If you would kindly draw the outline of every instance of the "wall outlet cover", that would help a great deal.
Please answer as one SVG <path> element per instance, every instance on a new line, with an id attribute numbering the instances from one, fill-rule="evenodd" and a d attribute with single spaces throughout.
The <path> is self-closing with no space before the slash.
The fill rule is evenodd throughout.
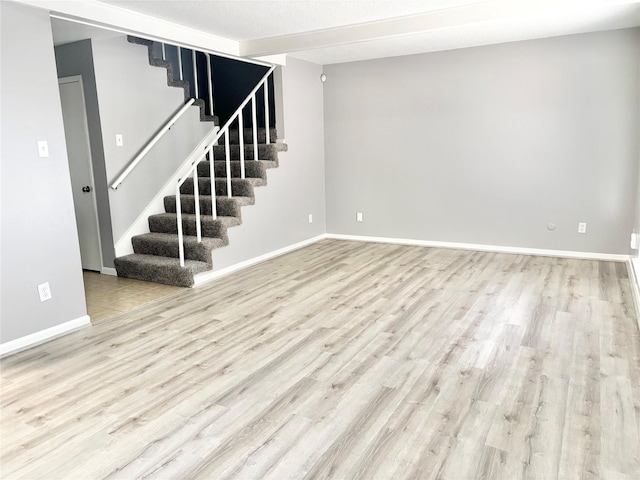
<path id="1" fill-rule="evenodd" d="M 50 287 L 48 282 L 45 282 L 45 283 L 38 285 L 38 290 L 41 302 L 52 299 L 52 295 Z"/>

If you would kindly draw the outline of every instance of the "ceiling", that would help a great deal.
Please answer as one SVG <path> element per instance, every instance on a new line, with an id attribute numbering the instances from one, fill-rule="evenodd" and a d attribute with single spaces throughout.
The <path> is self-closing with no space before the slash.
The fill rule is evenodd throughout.
<path id="1" fill-rule="evenodd" d="M 254 57 L 283 53 L 320 64 L 328 64 L 444 50 L 578 33 L 640 26 L 640 0 L 508 0 L 488 1 L 466 0 L 140 0 L 98 0 L 103 4 L 160 19 L 238 42 L 241 55 Z M 53 19 L 54 40 L 57 44 L 97 35 L 101 36 L 113 34 L 87 26 Z"/>

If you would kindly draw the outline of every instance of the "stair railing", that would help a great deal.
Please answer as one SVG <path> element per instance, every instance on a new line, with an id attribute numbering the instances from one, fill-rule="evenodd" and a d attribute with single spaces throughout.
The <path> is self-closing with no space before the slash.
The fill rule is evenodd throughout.
<path id="1" fill-rule="evenodd" d="M 215 173 L 215 163 L 213 147 L 217 144 L 219 139 L 224 135 L 227 196 L 232 198 L 231 163 L 229 133 L 230 127 L 236 122 L 238 126 L 241 178 L 245 179 L 244 129 L 243 110 L 251 102 L 253 153 L 253 160 L 258 161 L 258 135 L 256 97 L 261 88 L 264 90 L 265 106 L 265 120 L 266 144 L 270 144 L 270 124 L 268 104 L 268 79 L 276 68 L 272 66 L 225 124 L 205 147 L 203 153 L 197 156 L 184 176 L 178 180 L 175 191 L 176 195 L 176 218 L 178 235 L 180 267 L 185 267 L 184 237 L 182 220 L 181 187 L 190 175 L 193 179 L 194 206 L 196 229 L 196 237 L 199 244 L 202 240 L 202 234 L 198 169 L 199 164 L 208 157 L 210 164 L 210 172 L 212 212 L 211 217 L 215 220 L 217 216 Z"/>
<path id="2" fill-rule="evenodd" d="M 191 98 L 172 116 L 145 146 L 130 162 L 117 178 L 111 183 L 111 188 L 115 190 L 133 170 L 144 157 L 162 137 L 188 109 L 195 101 L 195 99 Z"/>
<path id="3" fill-rule="evenodd" d="M 110 185 L 115 191 L 140 162 L 177 121 L 197 99 L 207 97 L 210 115 L 214 116 L 214 105 L 213 80 L 211 64 L 211 54 L 207 52 L 202 52 L 180 46 L 156 42 L 160 47 L 161 59 L 166 61 L 167 57 L 166 48 L 169 45 L 176 48 L 177 54 L 179 79 L 183 80 L 184 74 L 182 60 L 182 50 L 191 51 L 194 91 L 195 97 L 188 99 L 181 109 L 165 122 L 163 126 L 133 159 L 129 163 L 116 179 Z M 197 53 L 203 53 L 206 58 L 206 68 L 207 82 L 204 95 L 198 81 Z M 256 103 L 255 94 L 264 83 L 264 77 L 243 103 L 239 109 L 243 109 L 251 98 L 253 113 L 253 124 L 256 125 Z M 265 112 L 265 124 L 269 125 L 269 117 L 268 88 L 264 88 Z M 242 59 L 247 63 L 267 66 L 268 64 L 252 59 Z M 257 132 L 254 128 L 254 158 L 257 158 Z M 242 178 L 244 178 L 244 150 L 241 144 Z M 266 143 L 270 143 L 270 133 L 267 127 L 266 138 Z M 274 67 L 270 68 L 265 77 L 269 77 Z M 236 118 L 238 112 L 236 111 L 229 121 Z M 240 121 L 242 129 L 242 112 L 240 112 Z M 241 134 L 242 144 L 245 140 Z"/>

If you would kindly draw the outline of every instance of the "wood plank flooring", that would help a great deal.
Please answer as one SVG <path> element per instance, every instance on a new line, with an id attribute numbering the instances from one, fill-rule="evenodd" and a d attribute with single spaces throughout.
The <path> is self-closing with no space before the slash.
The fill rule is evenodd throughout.
<path id="1" fill-rule="evenodd" d="M 640 479 L 640 340 L 625 264 L 326 240 L 227 277 L 2 360 L 1 385 L 0 477 L 4 478 L 51 479 L 295 479 L 318 478 L 349 479 Z"/>

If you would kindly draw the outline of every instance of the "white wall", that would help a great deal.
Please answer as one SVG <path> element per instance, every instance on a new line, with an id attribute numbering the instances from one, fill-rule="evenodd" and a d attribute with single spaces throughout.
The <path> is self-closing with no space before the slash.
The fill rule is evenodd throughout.
<path id="1" fill-rule="evenodd" d="M 1 275 L 0 340 L 2 344 L 78 319 L 86 315 L 80 256 L 71 189 L 50 22 L 48 12 L 8 2 L 0 2 L 1 16 L 1 90 L 0 135 L 2 140 L 0 160 L 2 173 L 0 199 L 2 207 L 1 217 L 0 270 Z M 39 300 L 37 285 L 49 281 L 53 298 L 45 303 Z M 47 159 L 38 157 L 37 143 L 41 139 L 47 141 L 50 155 Z"/>
<path id="2" fill-rule="evenodd" d="M 125 36 L 92 40 L 93 55 L 103 140 L 107 181 L 112 182 L 171 116 L 185 104 L 183 89 L 167 86 L 167 69 L 149 66 L 146 46 L 128 43 Z M 199 122 L 199 107 L 191 107 L 187 112 L 149 153 L 117 190 L 108 189 L 114 244 L 119 240 L 187 156 L 213 126 L 213 122 Z M 124 146 L 116 146 L 115 134 L 123 134 Z"/>
<path id="3" fill-rule="evenodd" d="M 570 36 L 328 66 L 324 69 L 328 78 L 324 90 L 327 209 L 327 226 L 330 233 L 588 252 L 628 254 L 628 238 L 633 226 L 639 152 L 638 66 L 640 55 L 639 29 L 634 29 Z M 588 222 L 588 234 L 577 234 L 578 222 Z M 364 223 L 355 223 L 356 211 L 364 212 Z M 547 229 L 549 222 L 556 225 L 554 232 Z"/>
<path id="4" fill-rule="evenodd" d="M 229 229 L 229 245 L 213 252 L 214 271 L 227 267 L 311 238 L 326 232 L 324 187 L 323 98 L 322 84 L 319 79 L 322 72 L 321 66 L 300 60 L 289 58 L 286 66 L 282 68 L 283 113 L 288 151 L 279 155 L 280 164 L 278 168 L 268 170 L 268 186 L 255 188 L 256 204 L 242 208 L 242 225 Z M 308 223 L 308 214 L 313 214 L 313 223 Z"/>

